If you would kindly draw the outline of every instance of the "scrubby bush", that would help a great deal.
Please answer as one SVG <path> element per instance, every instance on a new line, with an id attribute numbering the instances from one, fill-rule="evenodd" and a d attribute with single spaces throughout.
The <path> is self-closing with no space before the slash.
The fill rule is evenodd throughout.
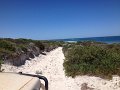
<path id="1" fill-rule="evenodd" d="M 16 39 L 13 41 L 17 44 L 27 44 L 31 42 L 33 42 L 35 41 L 30 39 L 18 38 L 20 39 Z"/>
<path id="2" fill-rule="evenodd" d="M 16 50 L 15 45 L 15 44 L 9 41 L 4 40 L 0 40 L 0 48 L 3 48 L 10 51 L 15 51 Z"/>
<path id="3" fill-rule="evenodd" d="M 74 76 L 81 75 L 92 75 L 99 76 L 103 78 L 109 78 L 116 74 L 116 75 L 120 75 L 120 52 L 117 50 L 120 49 L 120 48 L 119 44 L 116 48 L 116 46 L 112 47 L 112 49 L 108 49 L 109 45 L 103 48 L 104 47 L 96 46 L 83 46 L 73 45 L 73 46 L 67 49 L 67 53 L 65 53 L 65 60 L 63 65 L 64 65 L 66 75 L 69 76 L 76 77 Z M 64 46 L 63 50 L 65 48 Z"/>
<path id="4" fill-rule="evenodd" d="M 19 48 L 26 53 L 28 51 L 27 46 L 28 45 L 21 44 L 17 46 L 19 47 Z"/>
<path id="5" fill-rule="evenodd" d="M 0 73 L 2 71 L 1 68 L 3 61 L 0 57 Z"/>
<path id="6" fill-rule="evenodd" d="M 0 38 L 0 58 L 2 58 L 2 60 L 6 62 L 8 60 L 13 60 L 17 58 L 17 57 L 20 58 L 20 56 L 24 54 L 25 57 L 30 58 L 27 56 L 34 56 L 33 54 L 37 53 L 34 51 L 38 51 L 37 54 L 37 55 L 41 53 L 43 54 L 42 52 L 46 51 L 50 51 L 56 48 L 61 45 L 62 45 L 61 42 L 53 41 L 46 41 L 48 40 L 44 41 L 37 40 L 25 39 L 22 38 L 18 39 L 4 38 Z"/>
<path id="7" fill-rule="evenodd" d="M 49 52 L 50 51 L 58 47 L 60 47 L 65 43 L 61 41 L 52 41 L 44 40 L 46 41 L 41 41 L 43 44 L 45 48 L 45 51 Z"/>
<path id="8" fill-rule="evenodd" d="M 45 47 L 41 42 L 42 41 L 36 41 L 35 44 L 39 49 L 44 51 Z"/>

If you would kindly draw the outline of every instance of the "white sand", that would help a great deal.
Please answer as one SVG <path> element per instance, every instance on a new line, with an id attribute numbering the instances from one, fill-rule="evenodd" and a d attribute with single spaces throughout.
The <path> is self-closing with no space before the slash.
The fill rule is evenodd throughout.
<path id="1" fill-rule="evenodd" d="M 46 76 L 48 78 L 49 82 L 49 90 L 81 90 L 81 87 L 82 83 L 84 85 L 83 83 L 87 83 L 88 87 L 90 87 L 90 88 L 86 89 L 82 89 L 83 90 L 93 90 L 93 89 L 89 89 L 91 88 L 95 88 L 94 89 L 95 90 L 120 90 L 120 77 L 116 76 L 114 76 L 112 80 L 109 81 L 107 80 L 102 79 L 98 77 L 83 76 L 79 76 L 75 78 L 67 77 L 65 75 L 63 68 L 64 56 L 62 51 L 62 47 L 60 47 L 54 50 L 49 53 L 46 54 L 48 55 L 40 55 L 40 56 L 35 58 L 30 61 L 27 60 L 25 64 L 26 65 L 23 65 L 19 67 L 11 66 L 12 65 L 7 65 L 3 64 L 2 68 L 6 69 L 5 70 L 5 72 L 17 72 L 21 71 L 27 73 L 42 73 L 42 75 Z"/>

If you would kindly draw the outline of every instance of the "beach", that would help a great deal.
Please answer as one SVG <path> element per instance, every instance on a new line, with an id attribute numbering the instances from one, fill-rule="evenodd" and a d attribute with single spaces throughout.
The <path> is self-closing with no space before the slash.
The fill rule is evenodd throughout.
<path id="1" fill-rule="evenodd" d="M 36 58 L 30 60 L 26 60 L 26 64 L 19 67 L 14 66 L 5 64 L 2 64 L 2 69 L 4 69 L 4 72 L 22 72 L 27 73 L 34 74 L 38 73 L 46 77 L 48 77 L 47 78 L 49 82 L 49 90 L 120 90 L 120 77 L 119 77 L 115 75 L 113 76 L 112 80 L 106 80 L 98 77 L 92 76 L 88 76 L 86 75 L 82 76 L 78 76 L 74 78 L 65 76 L 64 68 L 63 67 L 63 63 L 65 58 L 63 53 L 62 51 L 62 47 L 58 47 L 50 52 L 47 52 L 46 55 L 41 55 L 41 53 L 38 57 L 34 57 Z M 42 82 L 43 84 L 43 81 Z"/>

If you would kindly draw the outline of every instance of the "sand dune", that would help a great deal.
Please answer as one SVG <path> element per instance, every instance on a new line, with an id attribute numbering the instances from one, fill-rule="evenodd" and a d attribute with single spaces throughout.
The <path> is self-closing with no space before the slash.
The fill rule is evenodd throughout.
<path id="1" fill-rule="evenodd" d="M 120 90 L 120 77 L 116 76 L 114 76 L 112 80 L 105 80 L 98 77 L 82 76 L 77 76 L 76 78 L 66 77 L 64 71 L 63 67 L 64 57 L 62 50 L 62 47 L 60 47 L 48 53 L 46 54 L 48 55 L 40 55 L 40 56 L 33 59 L 29 61 L 28 59 L 25 64 L 19 67 L 11 66 L 12 65 L 7 65 L 3 64 L 2 68 L 6 69 L 5 70 L 5 72 L 17 72 L 21 71 L 26 73 L 30 73 L 34 74 L 35 73 L 39 73 L 47 77 L 49 82 L 49 90 Z"/>

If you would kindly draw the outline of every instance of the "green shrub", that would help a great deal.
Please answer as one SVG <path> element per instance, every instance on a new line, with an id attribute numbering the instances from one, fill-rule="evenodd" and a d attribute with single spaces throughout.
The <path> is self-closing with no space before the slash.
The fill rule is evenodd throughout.
<path id="1" fill-rule="evenodd" d="M 118 51 L 115 49 L 111 49 L 105 48 L 98 46 L 81 46 L 75 45 L 73 46 L 67 50 L 67 53 L 65 53 L 65 60 L 63 65 L 64 65 L 66 75 L 69 76 L 75 77 L 77 75 L 92 75 L 99 76 L 105 78 L 109 78 L 116 74 L 116 75 L 120 75 L 120 55 L 119 51 Z"/>
<path id="2" fill-rule="evenodd" d="M 15 39 L 14 43 L 15 42 L 17 44 L 27 44 L 31 42 L 33 42 L 35 41 L 30 39 L 18 38 L 20 39 Z"/>
<path id="3" fill-rule="evenodd" d="M 27 46 L 27 45 L 20 44 L 19 47 L 20 49 L 26 53 L 28 51 Z"/>
<path id="4" fill-rule="evenodd" d="M 45 47 L 40 41 L 36 41 L 35 44 L 40 50 L 44 50 L 45 48 Z"/>
<path id="5" fill-rule="evenodd" d="M 0 73 L 2 71 L 1 68 L 3 61 L 0 57 Z"/>
<path id="6" fill-rule="evenodd" d="M 47 41 L 40 41 L 43 43 L 45 50 L 49 51 L 48 52 L 58 47 L 59 47 L 63 46 L 64 42 L 60 41 L 51 41 L 45 40 Z"/>
<path id="7" fill-rule="evenodd" d="M 0 48 L 3 48 L 10 51 L 15 51 L 16 49 L 15 44 L 9 41 L 4 40 L 0 40 Z"/>

